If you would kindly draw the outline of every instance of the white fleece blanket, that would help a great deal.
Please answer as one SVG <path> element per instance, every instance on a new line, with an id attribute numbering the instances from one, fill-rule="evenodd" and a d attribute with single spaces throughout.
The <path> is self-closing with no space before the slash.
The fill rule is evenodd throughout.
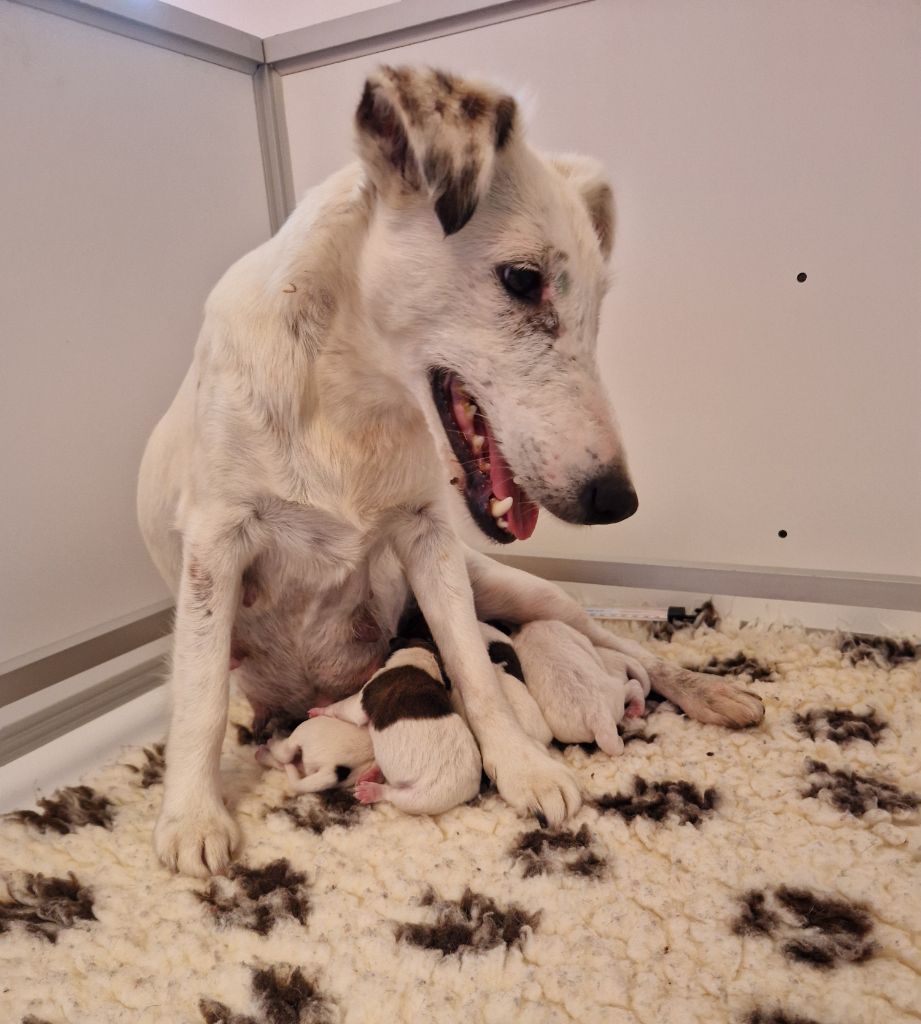
<path id="1" fill-rule="evenodd" d="M 921 1020 L 921 666 L 911 645 L 863 645 L 837 635 L 727 625 L 689 629 L 647 643 L 665 656 L 692 667 L 713 664 L 764 697 L 768 712 L 761 728 L 735 733 L 695 723 L 661 703 L 618 759 L 575 747 L 554 753 L 576 769 L 587 799 L 577 817 L 558 833 L 515 816 L 494 793 L 436 818 L 409 818 L 386 805 L 359 808 L 347 796 L 290 798 L 281 773 L 261 770 L 231 724 L 223 754 L 228 796 L 243 827 L 244 846 L 231 877 L 207 883 L 168 875 L 154 860 L 149 839 L 158 806 L 162 763 L 158 750 L 127 750 L 121 759 L 50 799 L 41 811 L 0 821 L 0 1020 L 4 1024 L 141 1022 L 253 1024 L 547 1022 L 674 1024 L 905 1024 Z M 231 722 L 248 722 L 247 706 L 236 700 Z"/>

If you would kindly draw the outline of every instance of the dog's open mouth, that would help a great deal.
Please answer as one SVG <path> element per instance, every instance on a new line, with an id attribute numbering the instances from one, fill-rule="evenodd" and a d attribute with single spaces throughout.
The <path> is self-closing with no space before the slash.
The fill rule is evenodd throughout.
<path id="1" fill-rule="evenodd" d="M 435 369 L 430 374 L 433 397 L 454 454 L 463 469 L 463 477 L 456 482 L 465 499 L 472 518 L 487 536 L 501 544 L 526 539 L 532 535 L 537 523 L 539 508 L 527 495 L 513 474 L 495 438 L 488 420 L 462 382 L 455 374 L 443 369 Z"/>

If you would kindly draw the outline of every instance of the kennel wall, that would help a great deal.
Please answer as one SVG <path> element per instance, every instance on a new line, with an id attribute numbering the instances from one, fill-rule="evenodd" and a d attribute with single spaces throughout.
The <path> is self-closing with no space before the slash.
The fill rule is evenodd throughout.
<path id="1" fill-rule="evenodd" d="M 612 287 L 603 312 L 599 362 L 624 430 L 641 502 L 639 516 L 619 526 L 579 531 L 543 517 L 535 539 L 509 557 L 551 577 L 705 593 L 740 594 L 921 611 L 921 419 L 915 414 L 921 374 L 921 145 L 915 101 L 921 87 L 921 8 L 909 0 L 876 5 L 836 0 L 703 0 L 699 2 L 408 0 L 264 39 L 151 0 L 0 0 L 4 221 L 2 289 L 3 591 L 0 597 L 0 702 L 8 701 L 150 639 L 165 627 L 168 596 L 149 563 L 134 524 L 134 480 L 143 442 L 187 370 L 206 294 L 228 263 L 271 234 L 299 195 L 351 157 L 351 117 L 366 72 L 380 62 L 425 62 L 493 79 L 521 96 L 531 139 L 543 149 L 592 152 L 609 167 L 619 207 Z"/>

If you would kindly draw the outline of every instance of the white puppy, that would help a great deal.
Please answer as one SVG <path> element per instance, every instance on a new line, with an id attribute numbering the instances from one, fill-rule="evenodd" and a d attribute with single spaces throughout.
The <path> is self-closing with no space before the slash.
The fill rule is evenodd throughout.
<path id="1" fill-rule="evenodd" d="M 311 709 L 310 717 L 329 716 L 359 726 L 367 725 L 377 766 L 359 778 L 355 796 L 364 804 L 386 800 L 409 814 L 437 814 L 469 800 L 479 792 L 483 765 L 477 743 L 463 719 L 453 710 L 434 654 L 423 647 L 409 647 L 398 650 L 356 695 L 325 707 Z"/>
<path id="2" fill-rule="evenodd" d="M 618 665 L 610 664 L 618 673 L 612 676 L 588 639 L 562 622 L 540 620 L 524 625 L 515 635 L 512 641 L 522 667 L 526 684 L 556 739 L 565 743 L 596 742 L 601 750 L 612 756 L 623 752 L 623 743 L 616 726 L 626 713 L 631 717 L 643 714 L 644 704 L 643 682 L 629 676 L 645 676 L 642 667 L 623 655 Z"/>
<path id="3" fill-rule="evenodd" d="M 300 793 L 316 792 L 354 784 L 359 777 L 373 767 L 374 755 L 369 730 L 329 717 L 319 717 L 302 722 L 288 737 L 273 739 L 256 750 L 256 759 L 262 766 L 285 769 L 294 790 Z"/>
<path id="4" fill-rule="evenodd" d="M 511 706 L 517 720 L 526 734 L 546 747 L 553 740 L 553 734 L 534 698 L 527 688 L 521 664 L 508 636 L 493 626 L 481 622 L 480 627 L 481 634 L 486 642 L 488 654 L 494 666 L 503 694 Z M 452 704 L 463 714 L 463 701 L 458 690 L 454 689 L 451 694 Z"/>

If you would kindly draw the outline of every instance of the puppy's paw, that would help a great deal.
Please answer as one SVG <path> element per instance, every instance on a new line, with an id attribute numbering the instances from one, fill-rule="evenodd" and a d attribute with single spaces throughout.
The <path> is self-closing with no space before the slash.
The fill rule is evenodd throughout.
<path id="1" fill-rule="evenodd" d="M 732 728 L 754 727 L 762 721 L 765 711 L 763 702 L 757 695 L 732 684 L 717 676 L 698 673 L 685 670 L 681 674 L 681 691 L 669 695 L 691 718 L 702 722 Z"/>
<path id="2" fill-rule="evenodd" d="M 382 785 L 373 781 L 359 781 L 355 788 L 355 795 L 357 800 L 362 804 L 366 805 L 378 802 L 383 799 L 384 794 Z"/>
<path id="3" fill-rule="evenodd" d="M 582 798 L 574 773 L 565 765 L 554 759 L 541 748 L 530 742 L 514 742 L 493 753 L 492 758 L 484 752 L 484 766 L 489 776 L 494 779 L 501 796 L 520 814 L 533 814 L 544 820 L 552 827 L 558 827 L 581 806 Z"/>
<path id="4" fill-rule="evenodd" d="M 369 768 L 360 775 L 357 780 L 357 785 L 370 782 L 380 783 L 384 781 L 384 777 L 378 765 L 372 764 Z"/>
<path id="5" fill-rule="evenodd" d="M 629 680 L 625 688 L 625 717 L 630 718 L 642 717 L 645 713 L 645 694 L 643 686 L 641 682 L 636 680 Z"/>
<path id="6" fill-rule="evenodd" d="M 181 811 L 163 808 L 154 832 L 154 848 L 161 862 L 173 872 L 204 878 L 225 872 L 230 863 L 232 853 L 239 840 L 239 828 L 223 805 L 223 803 L 189 806 Z"/>

